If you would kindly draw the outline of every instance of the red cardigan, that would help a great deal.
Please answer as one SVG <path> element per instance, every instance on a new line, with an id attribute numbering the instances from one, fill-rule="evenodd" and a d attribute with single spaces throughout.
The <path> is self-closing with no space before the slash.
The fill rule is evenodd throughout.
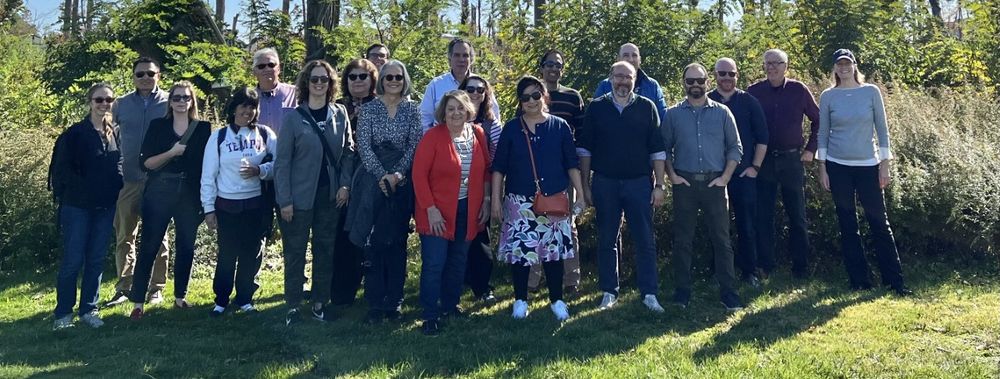
<path id="1" fill-rule="evenodd" d="M 428 207 L 437 206 L 445 221 L 445 229 L 444 238 L 455 241 L 455 226 L 461 175 L 461 162 L 446 124 L 439 124 L 427 131 L 417 146 L 414 157 L 411 176 L 416 199 L 416 208 L 414 214 L 417 232 L 424 235 L 432 235 L 427 213 Z M 478 222 L 478 214 L 483 201 L 485 188 L 489 178 L 488 165 L 489 155 L 484 132 L 478 125 L 474 125 L 475 140 L 473 142 L 473 152 L 468 187 L 468 211 L 466 240 L 473 240 L 482 227 Z"/>

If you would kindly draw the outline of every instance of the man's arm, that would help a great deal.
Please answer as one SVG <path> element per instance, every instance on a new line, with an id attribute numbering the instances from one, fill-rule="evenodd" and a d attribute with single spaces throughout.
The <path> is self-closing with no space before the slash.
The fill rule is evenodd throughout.
<path id="1" fill-rule="evenodd" d="M 819 108 L 813 96 L 807 87 L 803 83 L 802 87 L 803 95 L 805 99 L 805 107 L 803 111 L 809 121 L 809 136 L 806 145 L 805 150 L 802 155 L 802 161 L 811 162 L 817 149 L 817 139 L 819 132 L 820 125 L 819 118 Z"/>

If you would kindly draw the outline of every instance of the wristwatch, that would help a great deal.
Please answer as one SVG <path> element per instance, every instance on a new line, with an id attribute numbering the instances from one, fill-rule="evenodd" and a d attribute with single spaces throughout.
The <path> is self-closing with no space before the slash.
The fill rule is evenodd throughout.
<path id="1" fill-rule="evenodd" d="M 404 177 L 400 172 L 394 172 L 393 174 L 398 181 L 402 181 Z"/>
<path id="2" fill-rule="evenodd" d="M 666 191 L 667 187 L 667 185 L 665 184 L 654 184 L 654 188 L 656 188 L 660 189 L 664 191 Z"/>

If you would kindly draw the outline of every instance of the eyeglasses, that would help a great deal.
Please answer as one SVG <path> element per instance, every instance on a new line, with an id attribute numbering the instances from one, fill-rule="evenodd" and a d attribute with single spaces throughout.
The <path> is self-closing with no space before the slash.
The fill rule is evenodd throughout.
<path id="1" fill-rule="evenodd" d="M 405 77 L 401 74 L 396 74 L 394 75 L 392 74 L 388 74 L 384 76 L 384 80 L 389 81 L 403 81 Z"/>
<path id="2" fill-rule="evenodd" d="M 142 78 L 147 76 L 151 78 L 155 77 L 157 73 L 156 71 L 138 71 L 134 73 L 134 74 L 136 78 Z"/>
<path id="3" fill-rule="evenodd" d="M 769 67 L 777 67 L 786 63 L 785 61 L 768 61 L 764 63 L 766 64 L 765 65 Z"/>
<path id="4" fill-rule="evenodd" d="M 735 78 L 737 76 L 737 72 L 735 71 L 717 71 L 717 76 L 721 78 L 726 76 Z"/>
<path id="5" fill-rule="evenodd" d="M 191 100 L 193 96 L 187 95 L 174 95 L 170 97 L 170 101 L 179 103 L 182 102 L 187 102 Z"/>
<path id="6" fill-rule="evenodd" d="M 616 74 L 612 76 L 612 77 L 617 80 L 632 80 L 635 78 L 631 75 L 621 74 Z"/>
<path id="7" fill-rule="evenodd" d="M 109 104 L 114 102 L 115 101 L 115 97 L 95 97 L 91 99 L 96 103 L 100 104 L 107 103 Z"/>
<path id="8" fill-rule="evenodd" d="M 367 79 L 368 78 L 368 74 L 364 73 L 362 74 L 351 74 L 347 75 L 348 79 L 352 81 L 360 80 L 362 81 Z"/>
<path id="9" fill-rule="evenodd" d="M 265 63 L 257 64 L 256 67 L 258 70 L 263 70 L 266 68 L 275 68 L 277 65 L 277 63 L 271 62 L 267 63 Z"/>
<path id="10" fill-rule="evenodd" d="M 544 68 L 552 69 L 553 68 L 558 69 L 562 69 L 565 65 L 556 61 L 550 61 L 552 60 L 543 62 L 541 66 Z"/>
<path id="11" fill-rule="evenodd" d="M 311 76 L 309 80 L 312 84 L 326 84 L 330 81 L 330 77 L 328 76 Z"/>
<path id="12" fill-rule="evenodd" d="M 705 83 L 707 79 L 705 78 L 685 78 L 685 83 L 688 85 L 694 85 L 695 83 L 700 84 L 705 84 Z"/>
<path id="13" fill-rule="evenodd" d="M 485 87 L 481 86 L 470 86 L 472 85 L 464 87 L 466 88 L 464 89 L 470 94 L 476 93 L 480 94 L 484 94 L 486 89 Z"/>
<path id="14" fill-rule="evenodd" d="M 367 56 L 369 58 L 383 58 L 383 59 L 387 57 L 387 55 L 386 53 L 374 52 L 370 52 L 372 53 L 368 53 Z"/>
<path id="15" fill-rule="evenodd" d="M 531 100 L 539 100 L 542 98 L 542 94 L 539 90 L 530 94 L 521 94 L 519 97 L 519 101 L 523 103 L 528 101 Z"/>

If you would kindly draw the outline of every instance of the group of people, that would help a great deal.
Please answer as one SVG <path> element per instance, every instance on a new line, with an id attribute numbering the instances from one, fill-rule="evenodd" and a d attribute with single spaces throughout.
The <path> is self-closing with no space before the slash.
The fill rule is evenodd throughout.
<path id="1" fill-rule="evenodd" d="M 255 52 L 251 69 L 258 86 L 237 88 L 224 109 L 225 124 L 216 129 L 199 118 L 196 91 L 188 81 L 175 82 L 167 91 L 160 90 L 161 65 L 144 57 L 133 63 L 135 91 L 117 99 L 111 87 L 98 83 L 87 92 L 88 116 L 65 131 L 56 142 L 52 176 L 65 250 L 58 276 L 54 329 L 73 326 L 78 277 L 83 274 L 78 311 L 80 322 L 99 328 L 98 293 L 107 245 L 114 235 L 118 284 L 106 306 L 132 302 L 131 320 L 142 320 L 146 303 L 162 303 L 169 247 L 166 230 L 174 221 L 174 307 L 191 308 L 187 295 L 197 229 L 202 222 L 217 233 L 218 251 L 213 282 L 215 297 L 212 318 L 230 311 L 251 313 L 265 241 L 271 237 L 275 217 L 281 232 L 287 325 L 306 319 L 329 320 L 334 306 L 352 305 L 363 282 L 368 324 L 400 319 L 407 268 L 407 241 L 413 218 L 420 241 L 419 299 L 424 334 L 438 334 L 443 317 L 461 317 L 460 298 L 467 285 L 480 302 L 496 302 L 490 282 L 495 263 L 510 266 L 514 295 L 512 318 L 523 319 L 530 313 L 529 294 L 545 278 L 551 311 L 560 322 L 571 317 L 564 297 L 577 292 L 581 281 L 575 217 L 587 207 L 595 207 L 600 310 L 615 307 L 619 296 L 619 255 L 623 215 L 635 245 L 637 285 L 643 305 L 653 312 L 661 312 L 653 213 L 672 191 L 674 289 L 672 303 L 685 308 L 691 300 L 692 243 L 701 212 L 712 244 L 721 303 L 731 312 L 742 308 L 738 285 L 759 286 L 776 267 L 774 213 L 779 188 L 788 218 L 793 275 L 809 277 L 809 246 L 804 203 L 804 162 L 819 160 L 821 185 L 832 192 L 840 226 L 842 251 L 853 290 L 873 288 L 859 233 L 854 199 L 859 199 L 874 237 L 882 283 L 907 296 L 882 192 L 890 180 L 891 151 L 880 89 L 864 82 L 853 51 L 838 49 L 831 59 L 833 86 L 822 93 L 818 107 L 806 85 L 786 77 L 789 57 L 781 50 L 768 50 L 762 58 L 766 79 L 740 90 L 736 62 L 719 58 L 712 71 L 695 62 L 683 69 L 684 100 L 668 108 L 658 82 L 642 71 L 639 47 L 630 43 L 621 46 L 616 60 L 588 106 L 578 91 L 560 84 L 566 69 L 563 53 L 549 49 L 538 58 L 539 77 L 523 76 L 516 84 L 516 115 L 504 123 L 490 81 L 471 71 L 477 53 L 470 42 L 456 37 L 447 46 L 450 70 L 430 81 L 420 102 L 410 99 L 414 89 L 405 63 L 391 59 L 388 47 L 377 43 L 339 72 L 323 60 L 308 61 L 292 85 L 280 82 L 281 61 L 273 48 Z M 737 255 L 730 242 L 730 207 L 737 227 Z M 810 121 L 809 138 L 803 138 L 803 117 Z M 306 278 L 307 250 L 311 252 L 311 274 Z M 491 223 L 499 226 L 499 236 L 489 234 Z"/>

